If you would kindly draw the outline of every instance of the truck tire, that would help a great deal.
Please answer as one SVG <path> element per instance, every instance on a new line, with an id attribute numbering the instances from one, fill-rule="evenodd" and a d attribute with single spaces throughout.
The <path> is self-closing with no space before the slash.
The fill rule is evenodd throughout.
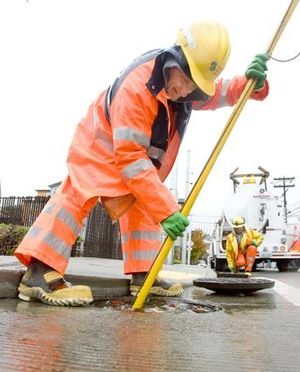
<path id="1" fill-rule="evenodd" d="M 300 267 L 300 260 L 295 259 L 293 260 L 277 260 L 277 267 L 280 272 L 297 271 Z"/>
<path id="2" fill-rule="evenodd" d="M 229 271 L 228 270 L 227 260 L 225 259 L 221 259 L 215 258 L 215 270 L 217 271 L 221 271 L 221 272 L 225 271 Z"/>

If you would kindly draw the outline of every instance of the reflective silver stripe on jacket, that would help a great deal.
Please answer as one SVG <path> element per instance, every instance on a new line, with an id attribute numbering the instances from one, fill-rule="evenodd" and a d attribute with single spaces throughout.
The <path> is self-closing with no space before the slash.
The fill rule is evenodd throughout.
<path id="1" fill-rule="evenodd" d="M 96 124 L 100 122 L 99 116 L 97 110 L 97 109 L 94 105 L 93 110 L 93 114 L 94 128 Z"/>
<path id="2" fill-rule="evenodd" d="M 78 235 L 81 229 L 81 228 L 77 222 L 74 217 L 67 209 L 63 208 L 61 208 L 57 214 L 56 217 L 59 219 L 73 231 L 76 236 Z"/>
<path id="3" fill-rule="evenodd" d="M 62 256 L 66 259 L 69 259 L 71 252 L 72 247 L 66 244 L 65 242 L 55 235 L 50 231 L 46 234 L 46 235 L 43 240 L 43 242 L 47 244 L 53 249 L 57 252 L 56 253 Z"/>
<path id="4" fill-rule="evenodd" d="M 110 152 L 113 152 L 114 148 L 113 147 L 113 143 L 112 139 L 105 131 L 100 129 L 101 128 L 97 128 L 95 132 L 95 140 L 99 141 L 100 145 L 101 145 L 107 150 Z"/>
<path id="5" fill-rule="evenodd" d="M 223 107 L 228 106 L 227 95 L 227 91 L 230 81 L 231 80 L 223 80 L 222 82 L 222 86 L 220 94 L 219 102 L 218 103 L 218 107 Z"/>
<path id="6" fill-rule="evenodd" d="M 156 159 L 161 163 L 162 163 L 165 153 L 166 152 L 162 149 L 152 146 L 150 146 L 147 152 L 147 154 L 150 158 L 155 159 Z"/>
<path id="7" fill-rule="evenodd" d="M 132 178 L 138 175 L 144 171 L 149 169 L 153 169 L 154 167 L 151 161 L 149 160 L 144 159 L 140 159 L 130 164 L 122 170 L 123 177 L 127 179 Z"/>
<path id="8" fill-rule="evenodd" d="M 134 129 L 122 127 L 114 129 L 114 140 L 126 140 L 131 141 L 140 145 L 146 148 L 148 148 L 150 144 L 150 138 L 147 136 L 142 132 L 135 129 Z"/>

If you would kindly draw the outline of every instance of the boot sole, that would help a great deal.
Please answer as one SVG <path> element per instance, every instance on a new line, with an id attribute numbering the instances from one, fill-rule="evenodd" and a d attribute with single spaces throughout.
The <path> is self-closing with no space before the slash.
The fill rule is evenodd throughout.
<path id="1" fill-rule="evenodd" d="M 184 291 L 182 285 L 177 283 L 171 286 L 167 289 L 157 286 L 151 287 L 149 294 L 150 294 L 163 297 L 175 297 L 180 296 L 183 292 Z M 132 296 L 136 296 L 139 291 L 141 287 L 142 286 L 130 285 L 130 292 Z"/>
<path id="2" fill-rule="evenodd" d="M 19 298 L 25 301 L 35 301 L 37 300 L 48 305 L 57 306 L 83 306 L 88 305 L 93 302 L 93 298 L 91 289 L 87 286 L 80 285 L 55 291 L 56 292 L 49 293 L 45 292 L 42 288 L 38 287 L 28 287 L 20 282 L 19 289 Z"/>

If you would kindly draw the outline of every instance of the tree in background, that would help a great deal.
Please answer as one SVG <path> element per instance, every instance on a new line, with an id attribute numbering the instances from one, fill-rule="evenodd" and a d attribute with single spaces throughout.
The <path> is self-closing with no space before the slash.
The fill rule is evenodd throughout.
<path id="1" fill-rule="evenodd" d="M 181 264 L 181 248 L 177 246 L 175 246 L 174 249 L 173 262 L 171 263 L 176 264 Z"/>
<path id="2" fill-rule="evenodd" d="M 204 239 L 205 237 L 205 233 L 200 229 L 196 229 L 192 231 L 191 239 L 193 243 L 192 245 L 191 256 L 191 264 L 197 265 L 196 264 L 200 261 L 198 260 L 205 259 L 207 256 L 207 244 Z"/>

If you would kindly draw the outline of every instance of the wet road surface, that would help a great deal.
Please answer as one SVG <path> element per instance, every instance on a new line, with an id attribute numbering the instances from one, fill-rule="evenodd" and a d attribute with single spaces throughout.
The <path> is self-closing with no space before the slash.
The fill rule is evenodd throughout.
<path id="1" fill-rule="evenodd" d="M 0 371 L 182 371 L 295 371 L 299 369 L 300 361 L 299 347 L 300 343 L 300 303 L 299 299 L 300 273 L 257 272 L 254 277 L 265 277 L 276 280 L 275 287 L 245 296 L 234 296 L 218 295 L 206 289 L 195 287 L 187 288 L 184 297 L 204 303 L 221 306 L 223 310 L 208 313 L 182 312 L 136 312 L 126 309 L 122 311 L 116 308 L 102 308 L 95 306 L 84 308 L 60 308 L 47 306 L 37 303 L 28 303 L 12 299 L 0 301 Z"/>

